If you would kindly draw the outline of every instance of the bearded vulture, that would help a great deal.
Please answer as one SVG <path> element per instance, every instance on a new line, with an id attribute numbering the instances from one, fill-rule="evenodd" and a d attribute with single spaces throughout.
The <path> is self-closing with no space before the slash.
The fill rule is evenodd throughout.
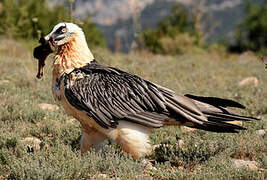
<path id="1" fill-rule="evenodd" d="M 120 145 L 124 152 L 131 154 L 134 159 L 138 158 L 151 151 L 151 146 L 149 142 L 149 136 L 153 128 L 158 128 L 169 125 L 178 126 L 182 125 L 214 132 L 237 132 L 244 129 L 243 127 L 229 123 L 229 121 L 244 121 L 257 120 L 256 118 L 239 115 L 227 109 L 229 107 L 243 108 L 245 107 L 235 101 L 212 97 L 204 97 L 192 95 L 179 95 L 172 91 L 166 88 L 119 69 L 100 65 L 95 59 L 88 47 L 82 29 L 75 24 L 71 23 L 58 23 L 48 35 L 40 39 L 41 45 L 34 49 L 34 57 L 39 60 L 39 67 L 37 78 L 41 78 L 43 74 L 43 70 L 45 59 L 50 53 L 55 52 L 52 75 L 52 90 L 54 99 L 60 102 L 67 113 L 75 118 L 80 122 L 82 127 L 81 150 L 82 154 L 86 152 L 90 147 L 99 143 L 106 139 L 111 139 L 117 141 Z"/>

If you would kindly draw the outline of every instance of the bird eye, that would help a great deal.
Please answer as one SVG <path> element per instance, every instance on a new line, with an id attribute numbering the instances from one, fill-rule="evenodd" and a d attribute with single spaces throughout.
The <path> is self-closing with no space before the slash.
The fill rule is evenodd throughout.
<path id="1" fill-rule="evenodd" d="M 62 26 L 56 30 L 57 35 L 58 34 L 62 34 L 67 32 L 67 28 L 63 26 Z"/>
<path id="2" fill-rule="evenodd" d="M 62 28 L 61 32 L 64 33 L 68 32 L 67 31 L 67 29 L 66 28 Z"/>

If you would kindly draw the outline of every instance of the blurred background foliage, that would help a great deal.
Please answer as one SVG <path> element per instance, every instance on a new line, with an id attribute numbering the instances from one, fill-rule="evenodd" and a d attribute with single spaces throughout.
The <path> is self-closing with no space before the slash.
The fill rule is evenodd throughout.
<path id="1" fill-rule="evenodd" d="M 70 16 L 68 4 L 70 5 L 74 2 L 69 1 L 64 4 L 60 5 L 49 6 L 48 0 L 41 0 L 37 1 L 33 0 L 0 0 L 0 34 L 15 39 L 31 39 L 38 38 L 48 33 L 53 25 L 59 22 L 72 20 Z M 138 40 L 138 45 L 137 50 L 144 49 L 156 54 L 185 54 L 190 50 L 214 47 L 206 44 L 201 40 L 204 34 L 200 28 L 197 28 L 196 18 L 197 14 L 190 12 L 185 8 L 177 4 L 172 9 L 169 15 L 160 20 L 156 29 L 149 29 L 143 30 Z M 225 42 L 220 44 L 231 52 L 243 52 L 249 50 L 266 54 L 267 36 L 267 0 L 263 0 L 262 2 L 257 4 L 252 2 L 251 0 L 247 0 L 246 5 L 246 12 L 247 16 L 240 25 L 236 27 L 235 38 L 234 43 Z M 82 21 L 73 20 L 73 21 L 83 28 L 89 46 L 107 47 L 105 38 L 91 19 L 89 15 Z"/>
<path id="2" fill-rule="evenodd" d="M 51 30 L 52 26 L 60 22 L 70 21 L 70 16 L 68 15 L 66 7 L 62 5 L 57 5 L 52 7 L 48 6 L 48 1 L 44 0 L 0 0 L 0 34 L 7 36 L 8 38 L 21 39 L 27 39 L 38 38 L 46 34 Z M 101 32 L 97 29 L 96 25 L 90 19 L 88 16 L 83 22 L 79 22 L 74 20 L 74 22 L 79 24 L 83 29 L 89 45 L 94 46 L 106 47 L 106 43 L 104 37 Z"/>
<path id="3" fill-rule="evenodd" d="M 155 30 L 148 29 L 143 32 L 143 37 L 145 45 L 151 52 L 159 54 L 179 54 L 184 53 L 188 47 L 197 46 L 199 45 L 198 37 L 199 33 L 195 29 L 195 24 L 190 15 L 186 10 L 182 8 L 178 5 L 175 5 L 172 9 L 171 14 L 162 19 Z"/>
<path id="4" fill-rule="evenodd" d="M 222 49 L 232 52 L 243 52 L 249 50 L 266 54 L 267 36 L 267 0 L 263 0 L 259 3 L 252 2 L 251 0 L 247 0 L 245 9 L 247 16 L 236 28 L 235 34 L 233 42 L 217 42 L 216 46 L 208 44 L 203 40 L 205 35 L 205 30 L 197 27 L 201 24 L 201 20 L 196 21 L 199 12 L 189 11 L 189 9 L 177 4 L 172 9 L 169 15 L 160 20 L 156 28 L 143 30 L 137 40 L 137 50 L 147 50 L 156 54 L 168 54 L 172 55 L 179 54 L 186 54 L 189 50 L 194 53 L 194 50 L 206 50 L 215 47 L 220 50 Z M 70 8 L 73 2 L 69 0 L 64 3 L 51 6 L 48 0 L 0 0 L 0 34 L 9 38 L 18 39 L 36 39 L 48 33 L 51 29 L 53 25 L 59 22 L 72 20 Z M 102 32 L 97 27 L 95 23 L 91 19 L 88 15 L 83 21 L 73 20 L 76 23 L 84 30 L 89 46 L 94 47 L 102 47 L 106 48 L 107 44 Z"/>
<path id="5" fill-rule="evenodd" d="M 195 48 L 214 48 L 225 49 L 221 46 L 223 46 L 230 52 L 241 53 L 248 50 L 260 53 L 266 55 L 267 51 L 267 5 L 267 0 L 263 0 L 260 4 L 253 3 L 251 0 L 247 0 L 245 9 L 247 16 L 236 28 L 233 43 L 222 41 L 224 42 L 218 41 L 216 47 L 213 43 L 212 47 L 201 40 L 204 34 L 203 30 L 197 28 L 197 23 L 200 23 L 195 21 L 197 14 L 190 14 L 188 10 L 177 5 L 173 7 L 170 15 L 162 19 L 159 23 L 156 29 L 153 30 L 149 29 L 144 31 L 143 34 L 144 43 L 148 50 L 154 53 L 159 54 L 184 54 L 188 52 L 189 49 L 191 51 Z"/>
<path id="6" fill-rule="evenodd" d="M 260 51 L 266 54 L 267 52 L 267 47 L 266 49 L 267 43 L 267 0 L 262 0 L 264 1 L 260 4 L 256 4 L 251 1 L 252 0 L 247 0 L 246 5 L 246 10 L 247 16 L 244 20 L 236 29 L 236 42 L 234 45 L 230 46 L 230 50 L 240 52 L 248 50 L 256 51 Z"/>

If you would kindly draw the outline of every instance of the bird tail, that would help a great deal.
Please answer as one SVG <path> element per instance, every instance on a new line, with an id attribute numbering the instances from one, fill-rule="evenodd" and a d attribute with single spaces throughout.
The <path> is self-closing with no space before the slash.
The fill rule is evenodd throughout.
<path id="1" fill-rule="evenodd" d="M 259 119 L 252 117 L 243 116 L 235 113 L 234 111 L 227 109 L 227 107 L 232 107 L 244 109 L 245 107 L 237 102 L 231 100 L 213 97 L 208 97 L 196 96 L 188 94 L 184 95 L 191 99 L 198 107 L 203 114 L 205 116 L 206 116 L 208 121 L 206 121 L 202 124 L 194 124 L 192 127 L 209 131 L 216 132 L 238 132 L 238 130 L 243 130 L 247 129 L 243 127 L 238 125 L 232 124 L 234 120 L 235 121 L 248 121 L 259 120 Z"/>

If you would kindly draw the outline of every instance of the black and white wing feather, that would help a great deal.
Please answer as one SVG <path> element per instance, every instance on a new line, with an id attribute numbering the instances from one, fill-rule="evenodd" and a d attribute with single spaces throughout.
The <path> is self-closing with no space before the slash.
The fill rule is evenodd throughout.
<path id="1" fill-rule="evenodd" d="M 93 117 L 98 124 L 105 128 L 111 127 L 115 128 L 119 120 L 125 120 L 144 125 L 145 126 L 154 128 L 163 126 L 164 120 L 171 118 L 180 118 L 181 121 L 189 119 L 196 122 L 200 122 L 205 119 L 201 112 L 195 107 L 186 106 L 184 98 L 180 103 L 178 98 L 175 99 L 173 92 L 167 89 L 146 81 L 135 75 L 130 74 L 115 68 L 102 66 L 95 62 L 81 68 L 76 69 L 69 74 L 66 74 L 64 78 L 65 84 L 65 96 L 71 105 L 86 112 L 89 116 Z M 180 104 L 177 108 L 177 103 Z"/>
<path id="2" fill-rule="evenodd" d="M 206 114 L 203 114 L 199 107 L 195 103 L 194 101 L 187 97 L 178 95 L 168 89 L 145 80 L 137 76 L 120 70 L 115 68 L 102 66 L 95 62 L 94 62 L 82 67 L 74 70 L 70 73 L 63 76 L 65 91 L 65 96 L 69 103 L 76 108 L 85 112 L 104 128 L 116 128 L 120 120 L 123 120 L 143 125 L 147 127 L 154 128 L 162 127 L 167 119 L 168 120 L 190 124 L 194 127 L 205 129 L 207 126 L 209 131 L 218 131 L 235 132 L 236 129 L 243 129 L 242 127 L 218 121 L 209 121 Z"/>

